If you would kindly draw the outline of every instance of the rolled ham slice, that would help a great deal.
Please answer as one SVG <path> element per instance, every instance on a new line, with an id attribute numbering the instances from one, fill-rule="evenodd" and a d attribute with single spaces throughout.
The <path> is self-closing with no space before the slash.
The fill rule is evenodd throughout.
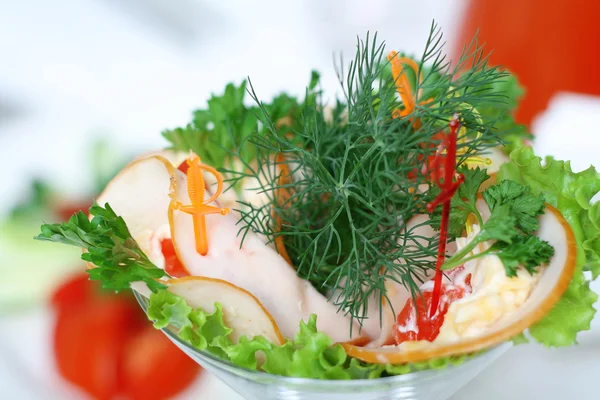
<path id="1" fill-rule="evenodd" d="M 342 313 L 321 294 L 307 281 L 298 277 L 294 269 L 271 247 L 266 245 L 256 233 L 248 232 L 243 241 L 238 235 L 240 229 L 236 213 L 225 216 L 215 214 L 206 216 L 206 228 L 209 244 L 209 251 L 204 257 L 196 251 L 193 220 L 190 215 L 177 210 L 170 209 L 171 237 L 180 260 L 191 275 L 220 279 L 231 283 L 252 293 L 272 315 L 283 335 L 291 338 L 297 333 L 300 321 L 307 321 L 311 314 L 317 314 L 318 328 L 339 343 L 359 338 L 359 327 L 355 323 L 350 336 L 351 319 Z M 177 170 L 173 182 L 172 199 L 188 205 L 187 177 Z"/>
<path id="2" fill-rule="evenodd" d="M 283 335 L 292 338 L 298 332 L 300 321 L 306 321 L 312 313 L 317 315 L 318 327 L 336 341 L 365 340 L 359 333 L 359 326 L 355 323 L 350 336 L 351 321 L 308 282 L 298 277 L 295 271 L 271 246 L 267 246 L 262 238 L 252 232 L 248 234 L 241 245 L 237 215 L 233 213 L 227 216 L 213 215 L 206 216 L 209 251 L 205 257 L 196 252 L 192 216 L 178 211 L 170 211 L 169 205 L 175 198 L 185 205 L 190 203 L 186 185 L 186 176 L 175 167 L 183 160 L 180 154 L 158 153 L 145 156 L 132 162 L 117 175 L 97 200 L 102 205 L 108 202 L 119 216 L 124 219 L 133 237 L 152 262 L 163 269 L 164 263 L 160 242 L 164 238 L 172 238 L 176 252 L 190 275 L 223 280 L 251 293 L 272 316 Z M 141 285 L 133 285 L 136 290 L 143 291 Z"/>

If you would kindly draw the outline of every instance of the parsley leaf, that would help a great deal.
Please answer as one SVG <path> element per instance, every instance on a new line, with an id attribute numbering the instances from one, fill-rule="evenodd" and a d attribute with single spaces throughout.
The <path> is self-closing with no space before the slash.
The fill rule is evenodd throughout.
<path id="1" fill-rule="evenodd" d="M 531 187 L 534 193 L 544 195 L 547 202 L 557 208 L 572 228 L 575 238 L 577 248 L 576 267 L 571 282 L 562 297 L 550 312 L 540 321 L 529 329 L 531 337 L 547 346 L 565 346 L 576 343 L 578 333 L 590 329 L 590 324 L 595 314 L 594 304 L 599 297 L 590 287 L 590 282 L 600 275 L 600 203 L 591 200 L 600 190 L 600 174 L 592 167 L 580 172 L 573 172 L 569 163 L 549 157 L 542 159 L 536 156 L 531 148 L 522 148 L 511 152 L 510 161 L 502 166 L 498 174 L 499 178 L 513 180 Z M 592 275 L 591 279 L 585 275 L 583 271 L 590 271 Z"/>
<path id="2" fill-rule="evenodd" d="M 252 134 L 265 132 L 269 123 L 258 106 L 245 106 L 244 101 L 247 90 L 247 83 L 245 79 L 238 87 L 232 83 L 227 85 L 223 94 L 219 95 L 212 95 L 208 102 L 206 109 L 199 109 L 194 112 L 192 121 L 186 126 L 163 131 L 162 135 L 171 143 L 171 149 L 186 152 L 192 151 L 200 157 L 203 161 L 217 168 L 231 168 L 233 165 L 226 165 L 233 154 L 240 157 L 244 163 L 249 163 L 256 158 L 256 147 L 247 145 Z M 301 104 L 295 97 L 282 93 L 274 98 L 269 104 L 262 104 L 270 119 L 274 123 L 279 135 L 285 135 L 293 132 L 301 113 Z M 320 77 L 317 72 L 313 70 L 306 95 L 305 102 L 314 101 L 316 90 Z"/>
<path id="3" fill-rule="evenodd" d="M 470 208 L 476 210 L 474 206 L 481 186 L 484 182 L 490 178 L 485 169 L 480 169 L 479 167 L 473 168 L 469 168 L 463 165 L 456 170 L 460 174 L 464 175 L 465 179 L 464 183 L 459 186 L 457 193 L 459 198 L 463 201 L 463 199 L 468 200 Z"/>
<path id="4" fill-rule="evenodd" d="M 466 195 L 460 200 L 459 207 L 455 214 L 463 213 L 464 209 L 474 210 L 480 221 L 480 232 L 464 247 L 445 262 L 442 269 L 447 270 L 462 264 L 466 261 L 492 254 L 496 254 L 502 260 L 508 276 L 515 276 L 517 268 L 521 265 L 533 274 L 539 265 L 547 263 L 554 252 L 553 247 L 531 234 L 539 228 L 537 216 L 544 213 L 544 198 L 540 195 L 531 194 L 531 188 L 512 181 L 505 180 L 496 185 L 487 188 L 482 195 L 490 210 L 490 216 L 486 222 L 481 225 L 481 216 L 475 207 L 477 199 L 477 190 L 485 180 L 480 172 L 470 174 L 477 180 L 463 191 Z M 474 255 L 469 255 L 478 244 L 487 241 L 496 242 L 488 249 Z"/>
<path id="5" fill-rule="evenodd" d="M 164 131 L 162 134 L 171 144 L 172 149 L 186 152 L 193 151 L 205 162 L 219 168 L 223 167 L 230 151 L 239 146 L 253 133 L 258 129 L 258 120 L 254 112 L 244 105 L 244 97 L 246 93 L 246 80 L 238 86 L 231 83 L 226 86 L 223 95 L 212 95 L 208 102 L 207 108 L 196 110 L 193 115 L 193 120 L 186 126 Z M 255 156 L 246 152 L 244 156 L 250 161 Z"/>
<path id="6" fill-rule="evenodd" d="M 511 212 L 509 207 L 506 205 L 501 205 L 492 210 L 490 217 L 482 226 L 480 231 L 473 241 L 479 243 L 486 241 L 494 240 L 506 243 L 511 244 L 516 233 L 515 228 L 516 218 Z"/>
<path id="7" fill-rule="evenodd" d="M 475 214 L 481 223 L 481 216 L 476 206 L 478 193 L 481 186 L 489 177 L 485 169 L 476 168 L 472 169 L 462 165 L 458 170 L 458 173 L 463 174 L 465 178 L 464 184 L 460 185 L 451 203 L 451 210 L 449 230 L 450 237 L 457 237 L 461 235 L 468 217 L 471 213 Z"/>
<path id="8" fill-rule="evenodd" d="M 136 241 L 132 238 L 124 220 L 115 213 L 107 202 L 104 208 L 96 204 L 91 207 L 90 213 L 94 218 L 90 221 L 86 215 L 81 211 L 70 218 L 68 222 L 64 223 L 42 225 L 41 233 L 34 239 L 66 244 L 82 248 L 88 250 L 80 257 L 86 261 L 94 264 L 98 267 L 89 270 L 90 279 L 100 281 L 104 288 L 118 291 L 128 289 L 131 283 L 137 281 L 144 281 L 152 291 L 166 287 L 156 280 L 165 276 L 165 272 L 152 263 L 139 247 Z"/>
<path id="9" fill-rule="evenodd" d="M 542 240 L 536 236 L 519 235 L 515 237 L 510 245 L 502 242 L 497 242 L 489 249 L 500 258 L 504 265 L 507 276 L 512 277 L 516 276 L 518 267 L 522 266 L 531 274 L 536 273 L 539 266 L 548 263 L 550 259 L 554 254 L 554 248 L 547 242 Z"/>
<path id="10" fill-rule="evenodd" d="M 511 180 L 505 180 L 497 184 L 490 187 L 483 192 L 483 198 L 492 212 L 499 205 L 508 205 L 511 209 L 511 214 L 515 216 L 516 220 L 516 226 L 525 233 L 534 233 L 539 227 L 539 223 L 536 217 L 544 213 L 544 197 L 541 195 L 535 195 L 531 193 L 531 188 L 520 184 Z"/>
<path id="11" fill-rule="evenodd" d="M 457 168 L 457 172 L 464 175 L 465 179 L 463 184 L 459 186 L 458 190 L 451 200 L 451 209 L 448 230 L 448 237 L 453 238 L 459 237 L 463 234 L 468 216 L 472 213 L 477 217 L 482 225 L 481 216 L 476 206 L 477 197 L 481 186 L 484 182 L 490 178 L 485 169 L 476 168 L 472 169 L 464 166 Z M 432 225 L 434 229 L 439 230 L 441 209 L 437 208 L 432 218 Z"/>
<path id="12" fill-rule="evenodd" d="M 469 255 L 476 247 L 480 243 L 487 241 L 497 241 L 504 244 L 509 245 L 513 242 L 513 238 L 517 232 L 514 227 L 515 227 L 516 218 L 510 214 L 510 210 L 508 206 L 498 206 L 491 214 L 488 220 L 482 225 L 479 233 L 464 247 L 458 251 L 443 264 L 442 269 L 445 270 L 450 269 L 462 264 L 467 261 L 472 259 L 481 257 L 489 253 L 483 252 L 470 256 Z"/>

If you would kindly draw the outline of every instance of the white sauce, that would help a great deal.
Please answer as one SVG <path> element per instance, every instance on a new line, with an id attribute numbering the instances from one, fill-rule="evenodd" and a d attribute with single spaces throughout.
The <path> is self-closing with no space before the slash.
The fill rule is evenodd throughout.
<path id="1" fill-rule="evenodd" d="M 146 230 L 137 235 L 136 240 L 140 246 L 141 249 L 156 266 L 162 269 L 165 269 L 165 259 L 162 252 L 162 246 L 161 242 L 165 239 L 171 238 L 170 228 L 167 223 L 155 231 Z M 148 246 L 145 248 L 141 247 Z"/>
<path id="2" fill-rule="evenodd" d="M 433 342 L 424 341 L 407 341 L 399 345 L 400 348 L 422 348 L 434 344 L 454 342 L 462 338 L 472 338 L 482 334 L 494 324 L 505 318 L 517 310 L 527 299 L 538 279 L 540 273 L 532 275 L 522 268 L 517 269 L 517 277 L 507 277 L 503 263 L 496 255 L 488 255 L 465 263 L 464 269 L 450 276 L 454 285 L 446 285 L 448 289 L 459 286 L 467 289 L 467 294 L 462 298 L 451 303 L 446 314 L 439 334 Z M 458 250 L 464 248 L 480 230 L 479 225 L 473 225 L 471 234 L 464 238 L 458 238 L 456 242 Z M 484 251 L 489 247 L 491 243 L 482 243 L 473 250 L 472 254 Z M 423 284 L 421 290 L 433 290 L 433 281 Z M 465 279 L 471 273 L 471 291 L 469 294 Z M 411 324 L 407 324 L 400 332 L 406 332 Z"/>

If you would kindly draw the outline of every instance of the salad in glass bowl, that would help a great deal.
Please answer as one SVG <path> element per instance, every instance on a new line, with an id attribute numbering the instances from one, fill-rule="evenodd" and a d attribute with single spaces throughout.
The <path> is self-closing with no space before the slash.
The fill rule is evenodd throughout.
<path id="1" fill-rule="evenodd" d="M 133 288 L 148 317 L 187 353 L 248 398 L 440 398 L 451 394 L 506 348 L 507 343 L 534 340 L 549 347 L 575 344 L 577 333 L 589 328 L 596 296 L 588 286 L 600 271 L 600 206 L 590 200 L 600 189 L 600 176 L 593 167 L 579 173 L 572 172 L 568 162 L 537 158 L 528 144 L 531 135 L 511 117 L 522 91 L 509 71 L 488 65 L 483 49 L 475 39 L 451 65 L 442 52 L 440 30 L 435 24 L 420 58 L 387 51 L 376 35 L 359 41 L 353 62 L 337 70 L 344 96 L 327 105 L 315 71 L 302 99 L 283 93 L 268 102 L 261 102 L 251 82 L 227 86 L 222 96 L 212 96 L 205 109 L 197 110 L 190 125 L 162 132 L 170 147 L 134 160 L 111 181 L 88 212 L 78 212 L 65 224 L 44 224 L 38 239 L 83 247 L 90 278 L 115 291 Z"/>

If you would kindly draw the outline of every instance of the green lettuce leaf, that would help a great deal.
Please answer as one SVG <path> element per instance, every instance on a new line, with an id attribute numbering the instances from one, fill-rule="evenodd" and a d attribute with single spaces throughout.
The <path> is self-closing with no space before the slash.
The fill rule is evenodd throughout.
<path id="1" fill-rule="evenodd" d="M 590 271 L 594 280 L 600 273 L 600 207 L 598 203 L 591 204 L 592 197 L 600 191 L 600 174 L 592 167 L 578 173 L 572 171 L 569 162 L 560 161 L 548 156 L 543 163 L 541 158 L 535 156 L 531 148 L 523 147 L 511 152 L 510 161 L 502 166 L 498 174 L 499 179 L 510 179 L 530 186 L 533 194 L 543 194 L 547 202 L 557 208 L 572 228 L 577 242 L 577 262 L 572 281 L 561 299 L 546 317 L 529 329 L 531 336 L 539 342 L 547 346 L 566 346 L 575 343 L 578 332 L 590 329 L 590 323 L 595 313 L 593 306 L 598 297 L 589 287 L 590 281 L 584 276 L 584 271 Z"/>
<path id="2" fill-rule="evenodd" d="M 244 368 L 285 376 L 321 379 L 373 379 L 385 376 L 399 375 L 425 369 L 438 369 L 461 364 L 472 356 L 466 355 L 438 358 L 419 363 L 395 365 L 371 364 L 349 357 L 341 345 L 334 344 L 333 340 L 324 333 L 317 330 L 317 317 L 313 314 L 307 322 L 301 321 L 299 331 L 294 340 L 287 340 L 283 345 L 276 345 L 261 336 L 251 338 L 243 337 L 235 344 L 229 337 L 232 330 L 226 326 L 223 320 L 222 306 L 216 302 L 212 313 L 190 307 L 184 299 L 163 289 L 151 294 L 147 312 L 148 317 L 158 330 L 170 326 L 183 341 L 200 350 L 207 351 L 224 360 Z M 265 356 L 257 358 L 257 352 Z"/>
<path id="3" fill-rule="evenodd" d="M 529 343 L 529 339 L 526 337 L 524 333 L 520 333 L 512 338 L 512 341 L 515 346 L 523 344 L 527 344 Z"/>

